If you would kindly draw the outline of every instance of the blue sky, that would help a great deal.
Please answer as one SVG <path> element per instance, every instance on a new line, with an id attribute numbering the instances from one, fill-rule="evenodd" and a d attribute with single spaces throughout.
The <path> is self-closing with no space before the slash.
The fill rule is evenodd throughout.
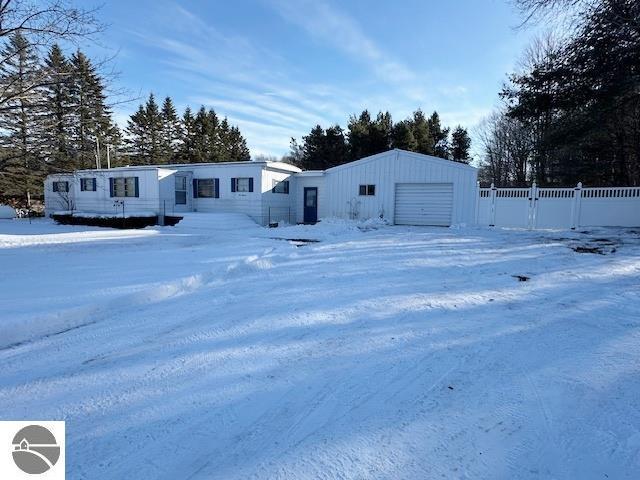
<path id="1" fill-rule="evenodd" d="M 346 126 L 348 116 L 366 108 L 373 112 L 389 110 L 396 121 L 404 118 L 419 107 L 428 113 L 437 109 L 446 125 L 461 124 L 471 130 L 496 105 L 498 91 L 508 72 L 513 69 L 532 32 L 514 29 L 519 18 L 508 0 L 395 1 L 275 0 L 246 0 L 173 3 L 147 0 L 106 2 L 99 15 L 109 25 L 101 39 L 102 51 L 90 53 L 104 56 L 116 51 L 115 68 L 121 73 L 117 85 L 145 98 L 151 91 L 161 98 L 169 94 L 181 111 L 186 105 L 211 107 L 240 127 L 253 154 L 280 155 L 288 151 L 290 138 L 305 135 L 314 124 Z M 127 116 L 137 108 L 138 101 L 116 107 L 117 121 L 124 126 Z"/>

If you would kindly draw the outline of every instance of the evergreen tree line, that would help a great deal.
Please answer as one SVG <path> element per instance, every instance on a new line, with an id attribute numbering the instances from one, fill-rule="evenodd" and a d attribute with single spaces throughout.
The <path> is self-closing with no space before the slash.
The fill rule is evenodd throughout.
<path id="1" fill-rule="evenodd" d="M 230 125 L 227 118 L 220 119 L 213 109 L 206 110 L 203 105 L 195 115 L 188 106 L 180 117 L 171 98 L 167 96 L 160 107 L 152 93 L 145 104 L 141 104 L 136 112 L 130 117 L 126 131 L 126 142 L 127 162 L 133 164 L 201 163 L 201 162 L 250 161 L 250 154 L 245 140 L 238 127 Z"/>
<path id="2" fill-rule="evenodd" d="M 95 166 L 96 143 L 118 143 L 119 131 L 112 121 L 111 112 L 106 103 L 104 80 L 90 59 L 80 49 L 67 58 L 58 44 L 53 44 L 44 55 L 40 55 L 39 49 L 18 31 L 7 38 L 0 52 L 0 96 L 2 100 L 0 107 L 0 191 L 3 197 L 25 197 L 42 194 L 42 180 L 49 173 Z"/>
<path id="3" fill-rule="evenodd" d="M 501 94 L 503 105 L 485 124 L 481 134 L 484 151 L 484 160 L 481 174 L 484 181 L 504 185 L 525 185 L 533 181 L 540 185 L 573 185 L 579 181 L 591 186 L 640 185 L 640 3 L 636 0 L 517 0 L 528 19 L 548 21 L 553 17 L 563 19 L 565 28 L 573 26 L 568 35 L 558 38 L 550 34 L 535 41 L 525 53 L 522 70 L 511 75 Z"/>
<path id="4" fill-rule="evenodd" d="M 434 112 L 427 118 L 419 108 L 411 117 L 394 124 L 389 112 L 379 112 L 375 120 L 366 109 L 359 116 L 351 115 L 345 132 L 338 124 L 324 129 L 318 124 L 299 142 L 292 137 L 290 154 L 284 159 L 303 169 L 325 169 L 395 148 L 431 155 L 465 163 L 469 162 L 470 137 L 464 127 L 458 126 L 451 132 L 450 128 L 442 126 L 438 113 Z"/>
<path id="5" fill-rule="evenodd" d="M 42 36 L 36 35 L 34 42 L 18 28 L 12 35 L 0 35 L 4 42 L 0 51 L 0 199 L 25 206 L 32 198 L 42 198 L 43 180 L 48 174 L 106 166 L 109 155 L 112 166 L 180 162 L 188 163 L 250 160 L 249 152 L 245 140 L 237 127 L 230 125 L 226 118 L 220 119 L 213 110 L 201 108 L 194 115 L 188 107 L 180 118 L 170 98 L 165 99 L 162 107 L 158 107 L 153 96 L 130 117 L 124 138 L 114 121 L 107 97 L 108 78 L 100 73 L 100 66 L 79 50 L 67 55 L 58 44 L 42 42 Z M 49 39 L 56 22 L 43 25 Z M 67 12 L 72 21 L 78 21 L 76 10 Z M 52 11 L 61 18 L 54 5 L 51 9 L 42 7 L 44 12 Z M 66 38 L 66 29 L 58 37 Z M 76 31 L 83 33 L 83 27 L 79 26 Z"/>

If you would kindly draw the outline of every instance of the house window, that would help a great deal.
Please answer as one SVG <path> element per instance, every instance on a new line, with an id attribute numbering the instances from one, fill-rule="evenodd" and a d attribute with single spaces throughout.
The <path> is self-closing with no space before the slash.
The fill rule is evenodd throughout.
<path id="1" fill-rule="evenodd" d="M 281 181 L 273 180 L 273 185 L 272 192 L 275 193 L 285 194 L 289 194 L 289 181 Z"/>
<path id="2" fill-rule="evenodd" d="M 217 198 L 215 190 L 215 179 L 195 179 L 197 194 L 197 198 Z"/>
<path id="3" fill-rule="evenodd" d="M 232 192 L 253 192 L 253 178 L 231 178 L 232 188 Z"/>
<path id="4" fill-rule="evenodd" d="M 81 191 L 96 191 L 96 178 L 81 178 L 80 181 Z"/>
<path id="5" fill-rule="evenodd" d="M 110 178 L 111 193 L 111 197 L 138 197 L 138 177 L 121 177 L 117 178 Z"/>
<path id="6" fill-rule="evenodd" d="M 360 185 L 359 188 L 359 195 L 362 196 L 374 196 L 375 194 L 375 185 L 370 184 L 368 185 Z"/>
<path id="7" fill-rule="evenodd" d="M 53 192 L 68 192 L 69 190 L 69 182 L 67 181 L 54 181 L 52 185 Z"/>

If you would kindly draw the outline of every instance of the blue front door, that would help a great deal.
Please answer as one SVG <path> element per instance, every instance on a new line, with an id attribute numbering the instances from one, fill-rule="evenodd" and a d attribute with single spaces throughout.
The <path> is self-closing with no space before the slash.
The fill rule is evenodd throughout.
<path id="1" fill-rule="evenodd" d="M 317 187 L 304 187 L 304 223 L 313 223 L 317 222 Z"/>

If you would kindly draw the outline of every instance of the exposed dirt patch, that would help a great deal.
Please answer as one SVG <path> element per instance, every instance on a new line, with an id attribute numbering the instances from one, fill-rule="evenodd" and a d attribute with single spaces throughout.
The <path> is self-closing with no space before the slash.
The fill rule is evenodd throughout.
<path id="1" fill-rule="evenodd" d="M 570 248 L 576 252 L 579 253 L 587 253 L 604 255 L 605 254 L 602 249 L 601 247 L 593 246 L 575 246 Z"/>
<path id="2" fill-rule="evenodd" d="M 518 279 L 519 282 L 525 282 L 529 280 L 530 278 L 530 277 L 522 275 L 512 275 L 512 277 Z"/>
<path id="3" fill-rule="evenodd" d="M 586 253 L 602 255 L 606 255 L 615 253 L 621 244 L 621 240 L 608 238 L 596 238 L 584 243 L 570 245 L 570 248 L 577 253 Z"/>
<path id="4" fill-rule="evenodd" d="M 287 238 L 271 237 L 272 239 L 277 240 L 286 241 L 297 247 L 305 246 L 306 245 L 320 242 L 320 240 L 315 239 L 293 238 Z"/>

